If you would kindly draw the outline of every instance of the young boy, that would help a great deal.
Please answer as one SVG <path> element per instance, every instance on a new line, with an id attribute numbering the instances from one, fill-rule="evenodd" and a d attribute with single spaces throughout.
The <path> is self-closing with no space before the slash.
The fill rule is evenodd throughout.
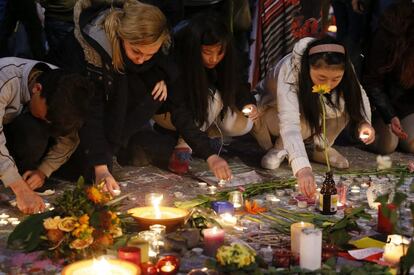
<path id="1" fill-rule="evenodd" d="M 0 178 L 6 187 L 10 187 L 16 196 L 17 206 L 22 212 L 27 214 L 36 213 L 44 210 L 45 206 L 43 201 L 33 190 L 42 186 L 46 177 L 66 162 L 79 143 L 77 131 L 81 126 L 94 90 L 92 85 L 89 81 L 77 74 L 72 74 L 59 69 L 52 65 L 31 60 L 12 57 L 0 58 Z"/>

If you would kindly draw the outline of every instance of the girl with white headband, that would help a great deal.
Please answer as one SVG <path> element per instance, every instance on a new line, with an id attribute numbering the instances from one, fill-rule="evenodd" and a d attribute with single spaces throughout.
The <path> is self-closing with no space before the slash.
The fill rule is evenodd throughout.
<path id="1" fill-rule="evenodd" d="M 294 174 L 297 178 L 301 191 L 308 196 L 313 196 L 315 189 L 314 177 L 305 147 L 305 143 L 310 144 L 309 157 L 314 161 L 321 163 L 326 163 L 323 149 L 322 128 L 322 110 L 319 99 L 319 94 L 311 92 L 314 85 L 326 85 L 330 91 L 322 96 L 326 111 L 326 136 L 328 143 L 328 157 L 332 167 L 341 168 L 348 168 L 349 164 L 347 159 L 337 151 L 331 147 L 337 137 L 348 123 L 355 125 L 358 130 L 360 139 L 366 144 L 373 143 L 375 136 L 374 130 L 371 126 L 371 113 L 369 101 L 358 81 L 346 50 L 341 44 L 331 37 L 325 37 L 320 39 L 306 38 L 300 40 L 294 47 L 292 53 L 283 58 L 277 65 L 268 72 L 266 77 L 256 88 L 260 98 L 258 105 L 261 116 L 253 128 L 253 133 L 261 147 L 268 151 L 262 159 L 262 167 L 270 169 L 276 169 L 287 155 Z M 275 143 L 271 140 L 276 136 Z"/>

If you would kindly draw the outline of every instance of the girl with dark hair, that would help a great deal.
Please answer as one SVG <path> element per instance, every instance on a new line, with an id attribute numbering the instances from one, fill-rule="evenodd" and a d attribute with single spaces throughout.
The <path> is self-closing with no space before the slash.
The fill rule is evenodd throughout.
<path id="1" fill-rule="evenodd" d="M 306 38 L 300 40 L 294 47 L 293 52 L 281 60 L 262 82 L 256 87 L 261 96 L 258 106 L 262 113 L 252 132 L 263 149 L 269 150 L 262 160 L 262 166 L 269 169 L 277 168 L 287 154 L 294 174 L 298 179 L 301 191 L 308 196 L 313 196 L 315 189 L 314 178 L 305 148 L 304 142 L 310 141 L 314 146 L 310 156 L 316 162 L 325 163 L 324 148 L 322 136 L 322 107 L 319 100 L 319 94 L 312 92 L 314 85 L 326 85 L 330 88 L 331 92 L 323 96 L 326 112 L 326 137 L 329 144 L 328 157 L 332 167 L 345 168 L 349 166 L 348 160 L 331 146 L 339 134 L 349 122 L 357 126 L 360 138 L 366 145 L 373 142 L 375 136 L 374 131 L 370 124 L 371 115 L 369 101 L 357 78 L 344 46 L 331 37 L 325 37 L 320 39 Z M 276 143 L 272 143 L 272 136 L 276 136 Z"/>
<path id="2" fill-rule="evenodd" d="M 404 0 L 389 7 L 384 13 L 379 23 L 379 27 L 374 37 L 371 49 L 369 53 L 364 75 L 364 85 L 376 110 L 373 117 L 373 124 L 377 134 L 376 142 L 368 148 L 381 154 L 387 154 L 391 153 L 400 145 L 401 149 L 410 153 L 414 153 L 414 32 L 414 3 L 410 0 Z"/>
<path id="3" fill-rule="evenodd" d="M 180 70 L 180 76 L 174 85 L 170 88 L 172 92 L 169 99 L 172 103 L 168 113 L 155 116 L 155 120 L 161 127 L 173 130 L 178 129 L 181 136 L 170 160 L 169 169 L 178 173 L 185 173 L 188 168 L 188 160 L 192 150 L 199 155 L 207 160 L 210 168 L 218 178 L 229 178 L 231 174 L 230 170 L 226 162 L 218 156 L 218 150 L 214 150 L 209 136 L 238 136 L 248 133 L 253 125 L 253 120 L 258 116 L 254 98 L 250 91 L 249 83 L 243 83 L 237 67 L 231 32 L 226 24 L 214 13 L 198 14 L 174 34 L 174 48 L 173 53 Z M 248 117 L 244 116 L 241 111 L 246 108 L 251 111 Z"/>

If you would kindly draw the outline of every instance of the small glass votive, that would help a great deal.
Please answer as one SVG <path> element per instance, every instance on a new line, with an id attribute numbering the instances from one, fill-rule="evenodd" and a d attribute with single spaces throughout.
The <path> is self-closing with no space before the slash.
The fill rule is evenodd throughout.
<path id="1" fill-rule="evenodd" d="M 158 239 L 157 235 L 154 231 L 146 230 L 147 231 L 142 231 L 138 233 L 138 238 L 139 238 L 148 242 L 149 246 L 148 247 L 148 256 L 149 258 L 153 258 L 157 256 L 159 252 Z"/>
<path id="2" fill-rule="evenodd" d="M 239 210 L 243 208 L 244 204 L 243 196 L 241 192 L 239 191 L 233 191 L 229 193 L 229 197 L 228 199 L 233 205 L 235 210 Z"/>
<path id="3" fill-rule="evenodd" d="M 138 266 L 142 265 L 141 264 L 141 252 L 140 248 L 136 247 L 126 246 L 127 247 L 122 247 L 118 249 L 118 258 L 122 260 L 128 261 Z"/>
<path id="4" fill-rule="evenodd" d="M 166 232 L 166 226 L 159 224 L 154 224 L 149 227 L 150 231 L 152 231 L 161 236 L 164 237 Z"/>
<path id="5" fill-rule="evenodd" d="M 290 250 L 280 248 L 274 250 L 273 259 L 273 265 L 276 267 L 286 268 L 290 267 L 291 259 L 292 255 Z"/>
<path id="6" fill-rule="evenodd" d="M 217 193 L 217 187 L 213 185 L 209 186 L 208 187 L 208 194 L 209 194 L 213 195 Z"/>
<path id="7" fill-rule="evenodd" d="M 145 195 L 145 205 L 149 206 L 153 206 L 155 204 L 160 205 L 162 200 L 163 200 L 164 196 L 162 193 L 149 193 Z"/>
<path id="8" fill-rule="evenodd" d="M 168 255 L 160 258 L 157 263 L 157 267 L 160 275 L 174 275 L 178 273 L 180 265 L 180 262 L 178 257 L 172 255 Z"/>

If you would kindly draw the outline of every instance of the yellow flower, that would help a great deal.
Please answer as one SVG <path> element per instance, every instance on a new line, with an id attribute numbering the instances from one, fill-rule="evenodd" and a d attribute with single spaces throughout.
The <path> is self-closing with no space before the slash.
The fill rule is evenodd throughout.
<path id="1" fill-rule="evenodd" d="M 80 226 L 79 224 L 75 230 L 73 230 L 72 235 L 76 237 L 77 238 L 85 238 L 85 236 L 90 236 L 95 228 L 91 227 L 87 224 L 80 224 Z"/>
<path id="2" fill-rule="evenodd" d="M 61 221 L 61 220 L 60 216 L 55 216 L 54 218 L 50 218 L 44 219 L 43 225 L 46 230 L 58 229 L 58 225 Z"/>
<path id="3" fill-rule="evenodd" d="M 224 265 L 236 264 L 240 268 L 246 267 L 250 265 L 255 262 L 255 258 L 256 254 L 253 250 L 243 245 L 239 244 L 233 244 L 229 246 L 223 246 L 219 248 L 217 253 L 216 258 L 220 265 L 226 266 Z"/>
<path id="4" fill-rule="evenodd" d="M 331 90 L 329 86 L 325 84 L 320 84 L 318 85 L 314 85 L 312 88 L 312 92 L 315 93 L 323 94 L 327 94 L 331 92 Z"/>
<path id="5" fill-rule="evenodd" d="M 90 246 L 93 242 L 93 237 L 88 237 L 90 238 L 82 239 L 77 239 L 71 242 L 69 246 L 73 249 L 78 249 L 78 250 L 86 248 Z"/>
<path id="6" fill-rule="evenodd" d="M 62 219 L 58 225 L 58 229 L 65 232 L 70 232 L 74 230 L 77 226 L 77 219 L 72 217 L 67 217 L 63 219 Z"/>

